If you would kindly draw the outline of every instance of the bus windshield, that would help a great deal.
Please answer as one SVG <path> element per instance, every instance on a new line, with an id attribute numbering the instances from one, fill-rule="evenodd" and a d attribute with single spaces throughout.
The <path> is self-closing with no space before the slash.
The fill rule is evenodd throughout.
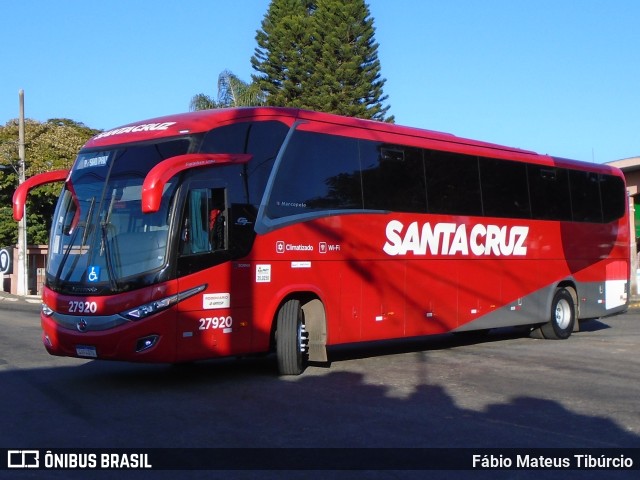
<path id="1" fill-rule="evenodd" d="M 191 143 L 188 137 L 164 142 L 129 146 L 97 151 L 80 152 L 72 170 L 70 178 L 63 189 L 54 217 L 51 236 L 47 269 L 48 282 L 53 289 L 75 292 L 114 292 L 127 290 L 144 275 L 160 271 L 167 263 L 166 253 L 169 231 L 169 212 L 176 187 L 176 181 L 169 181 L 164 187 L 162 208 L 153 214 L 143 214 L 141 207 L 141 190 L 145 176 L 154 165 L 167 158 L 187 153 Z"/>

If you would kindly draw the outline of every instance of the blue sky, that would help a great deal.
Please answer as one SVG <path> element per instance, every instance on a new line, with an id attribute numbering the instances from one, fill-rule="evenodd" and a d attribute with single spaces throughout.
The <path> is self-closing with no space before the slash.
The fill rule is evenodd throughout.
<path id="1" fill-rule="evenodd" d="M 435 130 L 549 154 L 600 163 L 640 155 L 640 1 L 634 0 L 368 0 L 374 22 L 386 92 L 396 123 Z M 0 126 L 18 115 L 18 89 L 25 89 L 25 116 L 41 121 L 51 118 L 70 118 L 94 128 L 105 129 L 155 116 L 187 111 L 191 97 L 197 93 L 216 94 L 217 75 L 226 68 L 247 81 L 253 72 L 249 60 L 256 46 L 255 35 L 268 8 L 269 0 L 171 0 L 110 0 L 106 3 L 89 0 L 4 0 L 0 22 Z"/>

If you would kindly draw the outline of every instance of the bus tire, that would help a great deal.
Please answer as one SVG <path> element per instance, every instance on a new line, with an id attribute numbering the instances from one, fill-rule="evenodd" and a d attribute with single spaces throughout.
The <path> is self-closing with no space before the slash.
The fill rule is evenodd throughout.
<path id="1" fill-rule="evenodd" d="M 305 329 L 304 314 L 299 300 L 294 299 L 290 299 L 281 306 L 278 312 L 276 330 L 276 353 L 279 373 L 282 375 L 299 375 L 305 370 L 308 360 L 309 340 L 309 336 Z"/>
<path id="2" fill-rule="evenodd" d="M 573 297 L 567 289 L 563 288 L 559 288 L 554 295 L 551 307 L 551 317 L 549 322 L 540 327 L 540 332 L 545 339 L 568 339 L 573 330 L 576 320 L 576 308 L 574 302 Z"/>

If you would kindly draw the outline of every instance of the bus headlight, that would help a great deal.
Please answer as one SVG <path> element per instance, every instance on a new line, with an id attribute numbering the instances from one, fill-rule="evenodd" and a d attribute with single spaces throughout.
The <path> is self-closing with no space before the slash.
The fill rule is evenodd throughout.
<path id="1" fill-rule="evenodd" d="M 136 321 L 140 320 L 164 310 L 204 290 L 207 285 L 205 284 L 168 297 L 145 304 L 121 313 L 121 315 L 128 319 Z"/>
<path id="2" fill-rule="evenodd" d="M 42 303 L 41 306 L 41 310 L 42 314 L 48 317 L 50 317 L 55 312 L 49 306 L 44 303 Z"/>
<path id="3" fill-rule="evenodd" d="M 166 309 L 178 302 L 178 295 L 174 295 L 172 296 L 143 305 L 131 310 L 122 313 L 123 316 L 132 320 L 138 320 L 142 319 Z"/>

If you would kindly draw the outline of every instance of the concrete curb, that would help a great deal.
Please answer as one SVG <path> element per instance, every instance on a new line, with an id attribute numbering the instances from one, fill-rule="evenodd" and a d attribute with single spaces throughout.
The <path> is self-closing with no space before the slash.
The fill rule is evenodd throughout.
<path id="1" fill-rule="evenodd" d="M 41 303 L 41 296 L 22 296 L 12 295 L 6 292 L 0 292 L 0 309 L 7 310 L 18 310 L 39 312 Z"/>

